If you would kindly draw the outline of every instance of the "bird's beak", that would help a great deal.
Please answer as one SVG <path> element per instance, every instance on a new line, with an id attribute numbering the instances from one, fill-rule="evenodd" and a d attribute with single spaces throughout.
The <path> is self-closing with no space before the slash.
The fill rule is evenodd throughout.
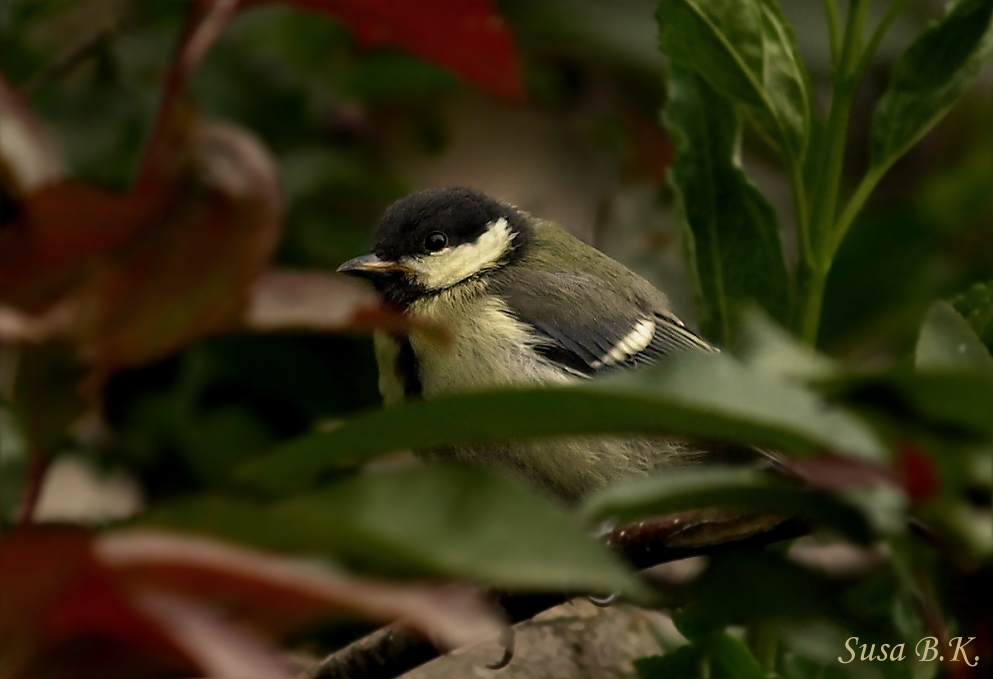
<path id="1" fill-rule="evenodd" d="M 407 273 L 408 269 L 397 262 L 380 260 L 375 254 L 367 254 L 350 259 L 338 267 L 337 272 L 361 278 L 374 279 L 386 277 L 400 273 Z"/>

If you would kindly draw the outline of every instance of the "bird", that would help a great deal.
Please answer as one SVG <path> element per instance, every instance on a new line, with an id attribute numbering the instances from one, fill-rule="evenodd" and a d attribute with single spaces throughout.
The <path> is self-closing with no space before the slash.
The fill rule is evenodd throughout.
<path id="1" fill-rule="evenodd" d="M 337 272 L 371 281 L 381 298 L 410 315 L 445 325 L 452 341 L 443 344 L 415 330 L 405 335 L 376 331 L 374 341 L 380 373 L 379 385 L 385 404 L 508 387 L 576 384 L 604 375 L 651 364 L 672 353 L 688 351 L 717 352 L 717 348 L 694 332 L 674 314 L 666 295 L 633 271 L 554 224 L 472 188 L 455 186 L 418 191 L 393 203 L 385 211 L 375 231 L 372 252 L 344 262 Z M 444 447 L 418 453 L 423 460 L 485 467 L 506 473 L 568 504 L 577 504 L 592 493 L 625 478 L 645 476 L 669 469 L 708 462 L 708 452 L 683 443 L 650 436 L 610 436 L 559 437 L 547 440 Z"/>

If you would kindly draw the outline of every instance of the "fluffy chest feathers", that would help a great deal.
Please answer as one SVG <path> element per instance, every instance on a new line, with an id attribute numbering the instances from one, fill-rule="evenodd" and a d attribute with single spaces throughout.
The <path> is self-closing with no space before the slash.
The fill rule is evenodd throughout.
<path id="1" fill-rule="evenodd" d="M 519 384 L 540 383 L 565 383 L 572 379 L 541 359 L 534 350 L 535 340 L 528 326 L 515 319 L 501 298 L 484 294 L 485 282 L 471 281 L 415 302 L 410 309 L 410 313 L 440 322 L 450 330 L 452 341 L 448 346 L 428 345 L 433 340 L 415 332 L 409 340 L 418 364 L 418 374 L 425 397 Z"/>

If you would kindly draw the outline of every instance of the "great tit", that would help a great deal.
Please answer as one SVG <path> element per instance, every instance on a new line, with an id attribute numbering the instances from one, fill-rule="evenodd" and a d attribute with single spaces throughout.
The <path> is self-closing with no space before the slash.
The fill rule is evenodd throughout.
<path id="1" fill-rule="evenodd" d="M 337 271 L 370 280 L 384 299 L 413 315 L 439 322 L 450 330 L 451 342 L 443 344 L 416 331 L 406 336 L 378 333 L 374 337 L 380 372 L 379 386 L 386 403 L 517 385 L 577 383 L 602 374 L 647 364 L 678 350 L 715 351 L 714 347 L 692 331 L 672 313 L 666 296 L 637 274 L 557 226 L 470 188 L 450 187 L 417 192 L 390 205 L 377 228 L 373 252 L 344 262 Z M 648 437 L 583 437 L 441 449 L 422 454 L 422 458 L 499 468 L 570 503 L 618 479 L 701 462 L 708 454 L 679 443 Z"/>

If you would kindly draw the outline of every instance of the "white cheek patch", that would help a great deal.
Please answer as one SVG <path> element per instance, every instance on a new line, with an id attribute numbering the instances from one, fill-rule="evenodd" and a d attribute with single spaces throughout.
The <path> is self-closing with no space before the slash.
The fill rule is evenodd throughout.
<path id="1" fill-rule="evenodd" d="M 517 234 L 511 230 L 506 219 L 502 217 L 489 225 L 487 229 L 476 241 L 445 249 L 429 255 L 402 258 L 401 263 L 413 271 L 418 282 L 429 290 L 437 290 L 447 288 L 496 265 L 512 247 L 512 242 Z"/>
<path id="2" fill-rule="evenodd" d="M 601 360 L 594 363 L 594 368 L 611 365 L 623 361 L 648 347 L 654 336 L 656 328 L 655 321 L 647 318 L 639 321 L 632 331 L 623 337 Z"/>

